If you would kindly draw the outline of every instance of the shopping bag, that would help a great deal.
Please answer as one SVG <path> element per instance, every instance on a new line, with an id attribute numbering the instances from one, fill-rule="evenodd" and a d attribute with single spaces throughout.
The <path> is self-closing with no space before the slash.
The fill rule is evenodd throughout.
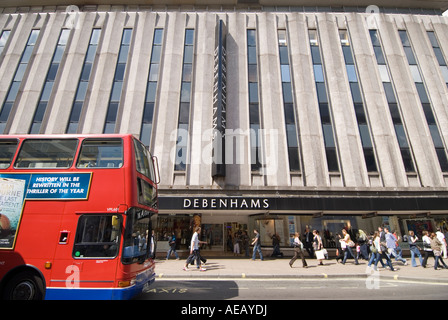
<path id="1" fill-rule="evenodd" d="M 323 260 L 325 259 L 324 250 L 323 248 L 322 250 L 316 251 L 315 250 L 316 254 L 316 258 L 319 260 Z"/>

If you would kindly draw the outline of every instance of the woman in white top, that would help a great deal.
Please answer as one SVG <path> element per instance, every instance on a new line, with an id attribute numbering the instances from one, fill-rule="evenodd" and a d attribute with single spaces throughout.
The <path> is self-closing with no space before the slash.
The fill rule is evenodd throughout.
<path id="1" fill-rule="evenodd" d="M 419 249 L 416 243 L 418 240 L 419 239 L 417 235 L 415 235 L 414 231 L 410 230 L 409 233 L 408 242 L 410 247 L 411 259 L 412 267 L 417 267 L 417 262 L 416 264 L 415 256 L 418 256 L 421 266 L 423 263 L 423 259 Z"/>
<path id="2" fill-rule="evenodd" d="M 368 267 L 370 267 L 373 262 L 374 264 L 374 269 L 376 272 L 377 268 L 377 265 L 380 258 L 380 250 L 381 252 L 380 243 L 380 239 L 378 231 L 375 231 L 372 241 L 371 251 L 371 255 L 370 259 L 368 263 Z"/>
<path id="3" fill-rule="evenodd" d="M 295 253 L 293 257 L 290 261 L 289 264 L 291 268 L 296 259 L 300 256 L 302 260 L 302 266 L 305 268 L 307 268 L 307 264 L 303 253 L 303 244 L 300 240 L 299 233 L 297 232 L 295 232 L 294 245 L 294 249 Z"/>
<path id="4" fill-rule="evenodd" d="M 204 242 L 199 240 L 199 235 L 201 231 L 201 227 L 195 227 L 195 232 L 192 237 L 191 242 L 190 249 L 190 253 L 189 257 L 188 257 L 184 267 L 183 270 L 187 271 L 188 269 L 189 271 L 188 266 L 194 258 L 195 259 L 196 259 L 197 268 L 201 271 L 206 271 L 206 270 L 202 265 L 200 258 L 199 245 L 202 243 L 206 243 Z"/>
<path id="5" fill-rule="evenodd" d="M 316 257 L 319 265 L 323 265 L 323 259 L 320 259 L 319 260 L 317 251 L 319 251 L 320 252 L 323 248 L 323 244 L 321 236 L 319 235 L 319 231 L 315 230 L 313 230 L 313 236 L 314 234 L 313 243 L 313 247 L 316 254 Z"/>
<path id="6" fill-rule="evenodd" d="M 342 264 L 345 264 L 349 254 L 355 259 L 355 264 L 358 265 L 359 263 L 357 258 L 356 255 L 354 255 L 351 249 L 351 247 L 354 247 L 354 242 L 350 239 L 350 235 L 348 233 L 345 229 L 342 230 L 343 238 L 341 241 L 344 241 L 346 245 L 344 256 L 344 258 Z"/>
<path id="7" fill-rule="evenodd" d="M 422 238 L 424 250 L 424 258 L 422 263 L 422 267 L 426 268 L 427 262 L 427 260 L 430 255 L 434 257 L 433 251 L 431 248 L 431 239 L 429 236 L 428 230 L 427 232 L 426 230 L 422 232 L 423 236 Z"/>

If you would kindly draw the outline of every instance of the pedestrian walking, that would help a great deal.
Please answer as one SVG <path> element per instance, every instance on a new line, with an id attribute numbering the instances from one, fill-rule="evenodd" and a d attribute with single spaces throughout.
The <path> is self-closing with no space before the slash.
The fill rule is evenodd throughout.
<path id="1" fill-rule="evenodd" d="M 379 225 L 378 230 L 380 241 L 380 243 L 384 243 L 384 245 L 386 241 L 385 238 L 385 233 L 382 227 L 380 226 Z M 386 266 L 383 261 L 382 258 L 384 256 L 382 253 L 379 258 L 379 262 L 380 262 L 383 268 L 386 268 Z"/>
<path id="2" fill-rule="evenodd" d="M 342 264 L 345 264 L 347 259 L 349 256 L 350 255 L 354 258 L 355 262 L 355 266 L 359 264 L 357 257 L 353 253 L 352 248 L 355 247 L 355 243 L 351 240 L 350 236 L 347 231 L 348 230 L 342 229 L 342 235 L 343 237 L 341 241 L 343 241 L 344 242 L 346 246 L 344 254 L 344 256 Z"/>
<path id="3" fill-rule="evenodd" d="M 362 259 L 367 260 L 368 262 L 369 258 L 368 239 L 367 235 L 363 230 L 359 230 L 358 232 L 358 236 L 357 241 L 360 248 L 359 249 L 359 253 Z"/>
<path id="4" fill-rule="evenodd" d="M 232 234 L 230 230 L 228 230 L 227 233 L 227 245 L 228 251 L 234 252 L 233 251 L 233 239 Z"/>
<path id="5" fill-rule="evenodd" d="M 377 271 L 377 265 L 380 259 L 381 252 L 381 248 L 379 232 L 375 231 L 370 248 L 371 255 L 368 263 L 368 267 L 370 267 L 374 262 L 374 270 Z"/>
<path id="6" fill-rule="evenodd" d="M 293 263 L 297 260 L 298 256 L 300 256 L 302 261 L 302 267 L 307 268 L 307 265 L 306 260 L 305 260 L 303 251 L 304 247 L 303 243 L 300 241 L 300 237 L 298 232 L 295 232 L 295 235 L 293 243 L 294 249 L 294 255 L 292 259 L 290 260 L 289 264 L 292 269 L 292 267 Z"/>
<path id="7" fill-rule="evenodd" d="M 417 256 L 418 257 L 420 261 L 420 265 L 423 265 L 423 259 L 419 248 L 416 243 L 418 240 L 419 239 L 417 235 L 415 235 L 414 231 L 410 230 L 409 233 L 408 241 L 410 249 L 411 257 L 411 263 L 412 267 L 417 267 L 417 262 L 416 264 L 415 256 Z"/>
<path id="8" fill-rule="evenodd" d="M 406 261 L 402 256 L 403 252 L 401 248 L 399 243 L 402 239 L 401 238 L 398 234 L 397 231 L 393 231 L 392 234 L 394 236 L 395 240 L 396 248 L 395 246 L 395 251 L 397 255 L 396 260 L 396 261 L 400 260 L 404 260 Z M 407 265 L 407 262 L 405 262 L 405 265 Z"/>
<path id="9" fill-rule="evenodd" d="M 179 258 L 178 254 L 176 250 L 176 239 L 175 232 L 173 231 L 170 237 L 169 241 L 169 245 L 170 247 L 167 253 L 166 261 L 167 260 L 168 260 L 171 254 L 174 253 L 176 260 L 179 260 Z"/>
<path id="10" fill-rule="evenodd" d="M 261 261 L 263 261 L 263 257 L 261 249 L 260 236 L 259 231 L 255 229 L 254 231 L 255 235 L 255 236 L 252 240 L 253 250 L 252 260 L 255 260 L 256 256 L 256 252 L 258 251 L 260 258 Z"/>
<path id="11" fill-rule="evenodd" d="M 423 234 L 422 239 L 423 243 L 424 259 L 423 257 L 422 267 L 426 268 L 427 264 L 427 261 L 429 256 L 433 256 L 434 257 L 433 251 L 431 247 L 431 239 L 429 236 L 429 232 L 425 230 L 421 233 Z"/>
<path id="12" fill-rule="evenodd" d="M 407 265 L 407 261 L 398 254 L 396 250 L 396 244 L 397 240 L 394 235 L 390 232 L 388 228 L 385 227 L 384 230 L 385 231 L 385 235 L 387 250 L 389 258 L 394 255 L 396 261 L 400 261 L 405 265 Z"/>
<path id="13" fill-rule="evenodd" d="M 149 257 L 152 257 L 150 258 L 155 259 L 156 255 L 157 242 L 156 239 L 155 231 L 153 229 L 151 234 L 150 241 L 150 252 Z"/>
<path id="14" fill-rule="evenodd" d="M 319 265 L 323 265 L 324 256 L 323 249 L 323 244 L 321 236 L 319 235 L 319 231 L 317 230 L 313 230 L 313 236 L 314 234 L 313 241 L 313 248 L 316 254 L 316 257 L 319 263 L 317 264 Z"/>
<path id="15" fill-rule="evenodd" d="M 435 233 L 431 233 L 431 248 L 433 252 L 435 259 L 434 269 L 438 271 L 439 261 L 443 266 L 443 268 L 448 269 L 448 267 L 443 260 L 442 255 L 442 242 L 440 241 Z"/>
<path id="16" fill-rule="evenodd" d="M 393 271 L 397 270 L 393 268 L 392 262 L 390 256 L 388 252 L 387 244 L 385 240 L 386 234 L 384 231 L 384 237 L 383 239 L 381 235 L 379 237 L 379 251 L 380 255 L 378 258 L 381 263 L 383 263 L 381 258 L 385 258 L 386 260 L 386 262 L 392 272 Z M 384 268 L 384 263 L 383 266 Z"/>
<path id="17" fill-rule="evenodd" d="M 249 239 L 249 235 L 248 237 L 247 231 L 243 231 L 241 238 L 242 242 L 242 247 L 244 248 L 245 252 L 245 257 L 249 258 L 249 243 L 250 245 Z"/>
<path id="18" fill-rule="evenodd" d="M 201 231 L 201 227 L 196 227 L 193 235 L 191 241 L 190 250 L 190 254 L 186 261 L 186 263 L 183 269 L 185 271 L 189 270 L 188 266 L 195 258 L 196 260 L 197 268 L 201 271 L 206 271 L 206 269 L 202 266 L 200 252 L 199 246 L 201 243 L 205 243 L 207 242 L 199 241 L 199 235 Z"/>
<path id="19" fill-rule="evenodd" d="M 442 244 L 442 254 L 444 259 L 447 259 L 447 244 L 445 236 L 441 231 L 441 228 L 439 227 L 437 227 L 437 230 L 436 235 L 438 239 Z"/>
<path id="20" fill-rule="evenodd" d="M 341 235 L 338 232 L 336 235 L 336 260 L 338 264 L 340 259 L 342 261 L 343 261 L 345 250 L 345 246 L 346 248 L 345 242 L 341 241 L 342 239 Z"/>
<path id="21" fill-rule="evenodd" d="M 304 234 L 304 246 L 310 258 L 313 258 L 314 256 L 313 242 L 314 236 L 309 227 L 307 226 L 306 226 Z"/>
<path id="22" fill-rule="evenodd" d="M 273 253 L 272 251 L 271 257 L 279 257 L 279 256 L 283 257 L 283 253 L 280 250 L 280 243 L 281 241 L 279 235 L 276 233 L 275 233 L 271 236 L 269 233 L 269 237 L 270 235 L 272 240 L 273 249 Z"/>
<path id="23" fill-rule="evenodd" d="M 241 240 L 240 235 L 237 231 L 236 233 L 235 231 L 233 239 L 233 244 L 234 248 L 233 249 L 234 256 L 238 256 L 240 253 L 240 246 Z"/>

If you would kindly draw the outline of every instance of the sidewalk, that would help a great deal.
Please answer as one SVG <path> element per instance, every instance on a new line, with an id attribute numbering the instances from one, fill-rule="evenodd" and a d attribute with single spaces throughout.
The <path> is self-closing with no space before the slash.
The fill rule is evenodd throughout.
<path id="1" fill-rule="evenodd" d="M 367 267 L 368 261 L 360 260 L 360 265 L 355 265 L 353 259 L 348 259 L 345 265 L 337 263 L 335 259 L 325 260 L 323 266 L 317 265 L 317 259 L 307 259 L 308 268 L 303 268 L 302 263 L 300 259 L 296 260 L 292 269 L 289 265 L 290 257 L 274 259 L 275 258 L 267 258 L 263 261 L 257 260 L 253 261 L 248 258 L 207 257 L 206 271 L 199 271 L 196 266 L 190 265 L 188 271 L 184 271 L 185 259 L 176 260 L 173 258 L 169 260 L 161 259 L 156 259 L 156 279 L 179 279 L 183 278 L 194 279 L 246 279 L 297 278 L 312 279 L 335 278 L 366 278 L 374 273 Z M 431 257 L 428 262 L 427 268 L 417 267 L 411 267 L 409 258 L 407 267 L 400 262 L 393 261 L 393 266 L 398 271 L 393 272 L 378 265 L 379 274 L 381 279 L 388 279 L 448 284 L 448 269 L 433 270 L 434 261 Z"/>

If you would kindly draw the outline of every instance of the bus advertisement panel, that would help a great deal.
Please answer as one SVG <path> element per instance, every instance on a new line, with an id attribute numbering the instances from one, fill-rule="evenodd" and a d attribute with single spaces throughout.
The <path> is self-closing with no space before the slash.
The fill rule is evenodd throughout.
<path id="1" fill-rule="evenodd" d="M 14 247 L 16 232 L 18 229 L 24 202 L 26 200 L 80 200 L 87 199 L 90 186 L 91 173 L 54 173 L 49 174 L 45 173 L 41 174 L 0 174 L 0 248 L 13 249 Z"/>
<path id="2" fill-rule="evenodd" d="M 0 174 L 0 248 L 13 249 L 17 230 L 22 212 L 25 190 L 25 180 L 19 179 L 12 179 L 4 178 Z"/>

